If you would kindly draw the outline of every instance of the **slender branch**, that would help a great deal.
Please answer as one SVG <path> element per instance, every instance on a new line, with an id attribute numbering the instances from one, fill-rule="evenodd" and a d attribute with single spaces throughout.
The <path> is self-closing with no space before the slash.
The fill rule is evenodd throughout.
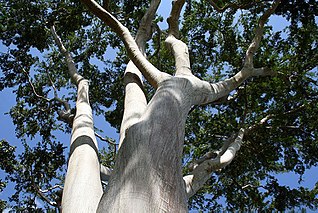
<path id="1" fill-rule="evenodd" d="M 51 83 L 54 91 L 54 98 L 50 99 L 38 94 L 36 91 L 36 90 L 33 83 L 32 82 L 31 78 L 24 68 L 22 68 L 23 73 L 24 72 L 28 79 L 28 81 L 30 85 L 35 96 L 47 102 L 51 103 L 52 101 L 56 101 L 63 105 L 64 106 L 64 110 L 62 110 L 58 111 L 58 114 L 61 120 L 65 121 L 67 124 L 71 125 L 73 120 L 74 116 L 71 112 L 70 106 L 68 102 L 59 98 L 55 87 L 49 75 L 49 78 Z"/>
<path id="2" fill-rule="evenodd" d="M 250 184 L 249 184 L 242 186 L 241 189 L 244 190 L 248 188 L 262 188 L 266 190 L 267 192 L 268 190 L 268 189 L 261 185 L 259 186 L 254 185 Z"/>
<path id="3" fill-rule="evenodd" d="M 305 104 L 300 105 L 300 106 L 290 110 L 281 114 L 269 114 L 267 115 L 258 122 L 252 125 L 248 128 L 247 129 L 247 134 L 253 131 L 257 128 L 267 123 L 269 120 L 274 118 L 278 116 L 284 116 L 296 113 L 300 111 L 306 107 L 307 105 Z M 307 104 L 311 104 L 311 101 L 310 103 Z"/>
<path id="4" fill-rule="evenodd" d="M 130 58 L 138 68 L 147 80 L 154 88 L 158 87 L 159 83 L 169 76 L 169 75 L 160 71 L 155 67 L 147 60 L 139 49 L 137 44 L 127 28 L 122 25 L 117 19 L 93 0 L 81 0 L 83 4 L 85 4 L 90 11 L 98 17 L 114 31 L 121 39 L 124 43 L 127 51 Z"/>
<path id="5" fill-rule="evenodd" d="M 57 90 L 48 72 L 47 73 L 48 77 L 52 87 L 54 91 L 54 98 L 52 100 L 56 101 L 64 106 L 64 110 L 62 110 L 58 111 L 59 118 L 65 122 L 70 126 L 72 126 L 73 120 L 75 115 L 71 113 L 71 109 L 70 105 L 67 101 L 60 98 L 58 96 Z"/>
<path id="6" fill-rule="evenodd" d="M 39 191 L 43 193 L 47 193 L 52 191 L 53 190 L 58 188 L 62 190 L 63 190 L 63 187 L 60 185 L 55 185 L 45 190 L 43 190 L 39 188 Z"/>
<path id="7" fill-rule="evenodd" d="M 59 36 L 57 34 L 54 25 L 52 25 L 51 28 L 51 32 L 58 47 L 62 54 L 65 56 L 67 64 L 70 77 L 73 82 L 78 86 L 79 82 L 80 81 L 84 79 L 80 74 L 78 74 L 74 61 L 71 55 L 64 46 Z"/>
<path id="8" fill-rule="evenodd" d="M 97 133 L 95 131 L 95 136 L 99 138 L 99 139 L 108 143 L 112 145 L 116 146 L 119 144 L 115 144 L 117 143 L 111 141 L 111 139 L 107 137 L 103 137 Z"/>
<path id="9" fill-rule="evenodd" d="M 212 173 L 223 168 L 231 163 L 240 147 L 241 147 L 242 141 L 244 134 L 244 129 L 240 129 L 236 137 L 233 137 L 230 144 L 225 144 L 221 149 L 221 151 L 216 158 L 207 158 L 197 165 L 190 174 L 184 177 L 184 182 L 185 180 L 187 194 L 188 198 L 195 194 L 205 183 L 210 177 Z"/>
<path id="10" fill-rule="evenodd" d="M 58 207 L 57 203 L 54 201 L 52 201 L 43 193 L 36 187 L 35 186 L 38 195 L 45 201 L 52 206 L 57 207 Z"/>
<path id="11" fill-rule="evenodd" d="M 40 98 L 48 102 L 51 102 L 51 99 L 45 98 L 47 97 L 42 96 L 37 93 L 33 84 L 31 78 L 27 72 L 23 67 L 22 69 L 23 73 L 27 76 L 28 80 L 29 83 L 32 89 L 32 90 L 36 97 Z"/>

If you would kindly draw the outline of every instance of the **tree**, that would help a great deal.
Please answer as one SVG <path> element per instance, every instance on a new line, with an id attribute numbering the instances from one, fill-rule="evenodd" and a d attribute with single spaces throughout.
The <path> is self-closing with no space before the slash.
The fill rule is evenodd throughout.
<path id="1" fill-rule="evenodd" d="M 66 1 L 12 1 L 1 2 L 1 41 L 9 50 L 1 55 L 0 63 L 3 74 L 0 80 L 0 89 L 7 87 L 16 87 L 17 104 L 10 112 L 16 127 L 17 136 L 23 140 L 25 151 L 17 160 L 9 144 L 3 141 L 5 151 L 11 160 L 2 169 L 9 173 L 8 180 L 16 182 L 18 191 L 23 188 L 29 195 L 20 203 L 21 198 L 17 193 L 11 198 L 18 203 L 17 209 L 36 209 L 34 194 L 52 206 L 62 208 L 64 212 L 161 212 L 185 212 L 190 207 L 217 211 L 223 207 L 217 202 L 221 195 L 227 198 L 226 210 L 283 210 L 301 206 L 317 208 L 317 187 L 292 189 L 280 185 L 273 173 L 294 171 L 302 177 L 306 169 L 317 165 L 317 120 L 316 116 L 317 94 L 317 26 L 315 19 L 318 4 L 314 1 L 217 1 L 210 0 L 206 2 L 177 0 L 173 3 L 168 21 L 168 30 L 162 32 L 157 24 L 163 19 L 155 15 L 161 1 L 104 1 L 102 6 L 91 0 L 82 0 L 82 3 Z M 120 136 L 118 147 L 114 146 L 112 141 L 108 138 L 110 152 L 100 156 L 97 143 L 93 117 L 93 113 L 105 115 L 106 119 L 119 130 Z M 59 128 L 72 133 L 66 176 L 58 181 L 64 183 L 63 196 L 59 191 L 46 196 L 45 192 L 63 188 L 58 185 L 51 187 L 64 163 L 63 151 L 65 147 L 53 136 Z M 290 23 L 283 32 L 274 32 L 266 23 L 273 13 L 288 19 Z M 111 61 L 104 59 L 107 48 L 117 48 L 118 57 Z M 41 141 L 32 149 L 26 141 L 40 135 Z M 105 71 L 100 70 L 101 64 L 92 65 L 94 60 L 106 63 Z M 116 101 L 116 107 L 110 112 L 104 112 Z M 72 92 L 68 95 L 58 91 L 65 88 Z M 120 82 L 124 83 L 124 98 L 122 92 Z M 184 18 L 181 27 L 179 23 L 180 16 Z M 126 50 L 131 62 L 125 57 Z M 233 160 L 242 145 L 239 155 Z M 116 161 L 113 155 L 117 148 Z M 126 47 L 121 48 L 121 40 Z M 19 11 L 22 6 L 28 9 Z"/>

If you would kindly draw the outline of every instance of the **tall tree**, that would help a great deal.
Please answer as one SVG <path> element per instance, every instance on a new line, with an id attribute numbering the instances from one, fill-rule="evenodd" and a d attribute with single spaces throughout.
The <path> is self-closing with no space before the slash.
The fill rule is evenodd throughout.
<path id="1" fill-rule="evenodd" d="M 282 210 L 303 206 L 318 208 L 317 187 L 310 189 L 302 187 L 294 189 L 279 184 L 274 173 L 291 172 L 299 173 L 300 181 L 306 169 L 317 166 L 317 88 L 317 4 L 314 0 L 302 1 L 275 0 L 271 1 L 196 1 L 174 0 L 171 8 L 167 30 L 161 30 L 157 23 L 163 20 L 156 14 L 161 0 L 143 1 L 104 1 L 102 5 L 92 0 L 73 1 L 1 1 L 1 41 L 8 51 L 1 54 L 0 63 L 2 71 L 0 89 L 14 87 L 18 103 L 9 112 L 16 126 L 17 136 L 23 140 L 25 152 L 14 158 L 14 149 L 5 141 L 1 141 L 1 151 L 10 159 L 1 168 L 9 174 L 7 179 L 16 183 L 17 191 L 12 198 L 19 210 L 36 208 L 35 197 L 39 197 L 49 205 L 67 212 L 186 212 L 189 207 L 214 211 L 223 210 Z M 93 114 L 102 115 L 119 131 L 120 137 L 118 146 L 110 138 L 102 138 L 94 127 Z M 59 131 L 72 132 L 65 178 L 57 179 L 65 161 L 63 155 L 64 146 L 53 136 Z M 289 21 L 284 31 L 275 32 L 267 22 L 273 14 Z M 99 152 L 96 136 L 109 144 L 108 148 Z M 29 147 L 27 140 L 42 139 L 34 148 Z M 222 197 L 226 198 L 226 207 L 217 202 Z M 116 51 L 117 57 L 111 60 L 106 56 Z M 26 197 L 19 196 L 19 189 L 24 189 Z M 62 89 L 70 91 L 67 95 Z"/>

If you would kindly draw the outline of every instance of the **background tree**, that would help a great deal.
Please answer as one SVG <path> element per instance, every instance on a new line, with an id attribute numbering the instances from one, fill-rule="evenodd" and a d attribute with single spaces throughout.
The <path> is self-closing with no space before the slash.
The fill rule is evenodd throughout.
<path id="1" fill-rule="evenodd" d="M 15 158 L 13 146 L 5 141 L 1 141 L 2 162 L 1 169 L 8 173 L 7 181 L 15 182 L 17 191 L 11 198 L 17 210 L 34 210 L 36 196 L 45 201 L 47 209 L 60 208 L 61 188 L 64 189 L 63 208 L 96 208 L 102 189 L 99 177 L 99 164 L 96 154 L 97 146 L 90 108 L 93 114 L 104 116 L 120 133 L 119 147 L 114 146 L 110 138 L 103 138 L 109 142 L 99 159 L 104 165 L 116 168 L 104 188 L 108 188 L 101 201 L 98 209 L 111 212 L 118 210 L 117 200 L 138 203 L 137 208 L 186 210 L 185 198 L 190 196 L 189 207 L 195 209 L 216 210 L 283 210 L 303 206 L 317 209 L 317 187 L 310 189 L 302 187 L 293 189 L 279 184 L 274 174 L 288 172 L 298 173 L 300 182 L 305 171 L 317 165 L 317 117 L 317 22 L 317 4 L 314 0 L 300 1 L 282 1 L 274 11 L 278 1 L 187 1 L 181 15 L 182 25 L 178 26 L 179 17 L 184 1 L 174 1 L 168 29 L 160 29 L 157 24 L 164 20 L 155 14 L 160 1 L 104 1 L 104 6 L 109 12 L 89 1 L 82 1 L 89 7 L 88 11 L 80 2 L 64 1 L 11 1 L 1 1 L 1 40 L 6 52 L 1 53 L 0 64 L 1 68 L 0 89 L 11 87 L 15 90 L 17 104 L 11 109 L 10 114 L 16 127 L 16 136 L 22 140 L 25 151 Z M 72 128 L 73 134 L 66 180 L 62 177 L 66 162 L 63 151 L 69 144 L 58 142 L 57 131 L 69 132 Z M 271 12 L 289 22 L 283 31 L 275 31 L 266 22 Z M 231 84 L 231 79 L 242 80 L 258 71 L 265 71 L 269 74 L 276 73 L 275 77 L 250 78 L 241 86 Z M 182 179 L 181 165 L 188 184 L 186 195 Z M 230 165 L 224 168 L 232 159 L 241 145 L 240 152 Z M 28 144 L 33 140 L 39 141 L 33 148 Z M 106 57 L 115 52 L 116 56 L 113 60 Z M 130 63 L 125 50 L 137 66 Z M 87 190 L 93 190 L 87 201 Z M 115 162 L 114 153 L 120 147 Z M 94 181 L 96 188 L 87 186 Z M 135 38 L 136 44 L 129 34 L 128 29 Z M 82 168 L 72 173 L 72 168 Z M 72 203 L 75 196 L 79 203 Z M 126 208 L 123 201 L 119 208 Z M 225 197 L 226 203 L 218 202 Z M 143 82 L 141 72 L 147 81 Z M 125 41 L 125 49 L 120 40 Z M 122 190 L 118 192 L 119 182 Z M 22 189 L 24 196 L 18 194 Z"/>

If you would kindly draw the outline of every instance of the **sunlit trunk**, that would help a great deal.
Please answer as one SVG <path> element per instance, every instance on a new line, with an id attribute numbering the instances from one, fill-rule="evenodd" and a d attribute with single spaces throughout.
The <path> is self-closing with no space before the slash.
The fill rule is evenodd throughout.
<path id="1" fill-rule="evenodd" d="M 126 132 L 125 138 L 117 156 L 114 171 L 108 186 L 107 190 L 103 196 L 98 211 L 99 212 L 187 212 L 187 199 L 182 172 L 182 153 L 184 137 L 185 121 L 190 105 L 188 100 L 185 95 L 181 92 L 180 87 L 175 80 L 170 80 L 162 83 L 139 122 L 130 127 Z"/>

